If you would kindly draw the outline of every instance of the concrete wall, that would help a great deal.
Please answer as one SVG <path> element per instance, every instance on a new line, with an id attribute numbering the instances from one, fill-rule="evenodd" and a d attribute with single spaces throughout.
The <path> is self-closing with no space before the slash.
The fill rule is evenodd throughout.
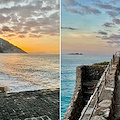
<path id="1" fill-rule="evenodd" d="M 85 95 L 84 95 L 86 91 L 85 91 L 87 87 L 86 86 L 90 83 L 93 88 L 94 89 L 93 85 L 97 84 L 97 83 L 100 78 L 106 67 L 107 66 L 78 66 L 76 69 L 76 82 L 75 89 L 73 95 L 71 99 L 71 102 L 69 107 L 63 119 L 64 120 L 78 120 L 80 116 L 80 114 L 82 110 L 85 105 L 85 100 L 88 99 L 88 98 L 85 99 Z M 87 82 L 89 83 L 85 86 L 85 85 Z"/>

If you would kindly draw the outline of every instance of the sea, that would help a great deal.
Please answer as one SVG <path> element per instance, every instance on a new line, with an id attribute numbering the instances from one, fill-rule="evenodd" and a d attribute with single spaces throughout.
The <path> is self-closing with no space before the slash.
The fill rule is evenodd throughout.
<path id="1" fill-rule="evenodd" d="M 14 54 L 10 53 L 1 53 L 0 56 L 0 85 L 3 85 L 9 87 L 11 90 L 7 92 L 16 92 L 27 91 L 31 91 L 43 89 L 52 89 L 59 88 L 60 86 L 60 74 L 59 76 L 60 70 L 59 59 L 59 55 L 55 54 L 37 54 L 15 53 Z"/>
<path id="2" fill-rule="evenodd" d="M 92 65 L 92 64 L 106 61 L 110 61 L 112 59 L 112 55 L 86 55 L 88 54 L 82 55 L 67 55 L 63 54 L 61 57 L 61 119 L 63 118 L 69 106 L 73 92 L 74 92 L 75 85 L 76 75 L 76 67 L 82 65 Z"/>

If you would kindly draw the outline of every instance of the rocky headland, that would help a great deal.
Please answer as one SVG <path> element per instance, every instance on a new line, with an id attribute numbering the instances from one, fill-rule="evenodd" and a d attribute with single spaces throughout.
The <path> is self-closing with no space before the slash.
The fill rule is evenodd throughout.
<path id="1" fill-rule="evenodd" d="M 0 39 L 0 53 L 26 53 L 26 52 L 16 46 L 15 46 L 7 41 L 1 38 Z"/>

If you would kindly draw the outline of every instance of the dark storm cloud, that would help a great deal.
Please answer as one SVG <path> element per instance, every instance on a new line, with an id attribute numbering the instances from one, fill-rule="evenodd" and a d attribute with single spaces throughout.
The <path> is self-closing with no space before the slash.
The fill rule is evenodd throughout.
<path id="1" fill-rule="evenodd" d="M 61 29 L 65 29 L 72 30 L 79 30 L 77 28 L 67 27 L 61 27 Z"/>
<path id="2" fill-rule="evenodd" d="M 40 28 L 41 26 L 43 30 L 46 26 L 50 26 L 52 27 L 48 28 L 52 30 L 48 30 L 45 34 L 45 30 L 44 29 L 44 34 L 49 35 L 48 31 L 50 31 L 50 34 L 59 35 L 59 0 L 43 0 L 45 1 L 39 0 L 6 0 L 2 0 L 0 1 L 2 6 L 0 6 L 0 22 L 3 26 L 1 29 L 3 32 L 8 31 L 12 32 L 11 31 L 15 32 L 19 34 L 29 34 L 29 31 L 36 30 L 37 28 L 37 32 L 40 34 L 43 34 L 43 32 Z M 19 37 L 23 37 L 24 35 L 23 36 L 19 36 Z M 56 30 L 56 31 L 54 30 L 55 28 Z M 52 33 L 53 32 L 55 33 Z M 38 36 L 39 38 L 39 35 Z"/>

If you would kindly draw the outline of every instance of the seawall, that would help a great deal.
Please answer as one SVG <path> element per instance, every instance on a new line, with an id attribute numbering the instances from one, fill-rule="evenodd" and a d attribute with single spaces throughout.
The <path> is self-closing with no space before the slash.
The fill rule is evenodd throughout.
<path id="1" fill-rule="evenodd" d="M 107 67 L 105 66 L 78 66 L 76 69 L 76 84 L 75 88 L 71 101 L 70 105 L 63 119 L 64 120 L 120 120 L 120 56 L 116 56 L 118 55 L 116 53 L 115 56 L 113 54 L 113 58 Z"/>
<path id="2" fill-rule="evenodd" d="M 78 120 L 80 116 L 81 112 L 83 109 L 85 105 L 89 99 L 95 88 L 95 87 L 99 80 L 106 67 L 107 66 L 78 66 L 76 69 L 76 82 L 75 89 L 73 95 L 71 99 L 71 102 L 69 107 L 63 119 L 64 120 Z"/>

